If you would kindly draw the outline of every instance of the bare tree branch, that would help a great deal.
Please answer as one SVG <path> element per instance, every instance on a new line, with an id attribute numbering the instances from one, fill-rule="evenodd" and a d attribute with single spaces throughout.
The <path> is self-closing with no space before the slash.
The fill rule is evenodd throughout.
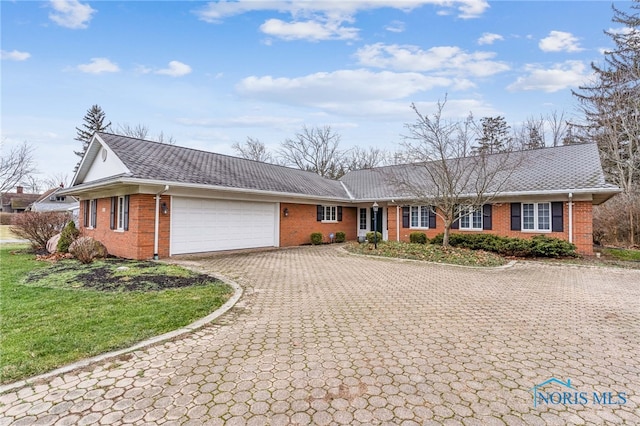
<path id="1" fill-rule="evenodd" d="M 247 137 L 247 140 L 242 144 L 236 142 L 231 146 L 239 156 L 243 158 L 261 162 L 269 163 L 273 163 L 273 157 L 264 144 L 257 139 Z"/>
<path id="2" fill-rule="evenodd" d="M 8 150 L 3 146 L 1 150 L 3 155 L 0 158 L 0 192 L 6 192 L 28 178 L 31 174 L 36 172 L 35 163 L 33 157 L 33 147 L 25 141 L 21 145 L 13 147 Z M 3 140 L 2 145 L 7 143 Z"/>
<path id="3" fill-rule="evenodd" d="M 283 163 L 304 170 L 311 171 L 325 177 L 336 179 L 342 176 L 346 172 L 345 165 L 345 153 L 339 149 L 340 135 L 333 132 L 330 126 L 308 128 L 305 125 L 300 132 L 296 134 L 293 139 L 287 139 L 282 143 L 281 148 L 278 153 L 281 158 Z"/>

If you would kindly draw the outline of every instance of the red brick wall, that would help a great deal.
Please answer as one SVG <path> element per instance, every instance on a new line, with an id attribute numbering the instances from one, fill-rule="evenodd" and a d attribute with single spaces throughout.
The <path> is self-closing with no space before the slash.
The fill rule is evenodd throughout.
<path id="1" fill-rule="evenodd" d="M 342 221 L 335 223 L 323 223 L 317 221 L 317 205 L 312 205 L 281 203 L 280 208 L 280 247 L 296 246 L 310 243 L 310 237 L 311 233 L 318 232 L 322 232 L 324 241 L 328 242 L 330 233 L 345 232 L 347 240 L 355 240 L 357 236 L 357 208 L 344 206 L 342 208 Z M 288 217 L 284 217 L 284 208 L 288 209 Z"/>
<path id="2" fill-rule="evenodd" d="M 510 203 L 502 203 L 494 204 L 492 210 L 492 230 L 480 231 L 451 230 L 452 233 L 490 233 L 502 236 L 528 238 L 540 234 L 569 241 L 569 226 L 568 203 L 564 201 L 563 208 L 564 232 L 545 232 L 547 233 L 514 231 L 510 230 Z M 580 254 L 593 255 L 592 228 L 592 203 L 588 201 L 574 202 L 573 209 L 573 242 L 577 246 L 577 250 Z M 400 240 L 408 242 L 410 233 L 415 232 L 423 232 L 430 238 L 445 231 L 442 219 L 438 216 L 435 229 L 420 229 L 402 228 L 402 223 L 400 219 Z M 396 216 L 395 207 L 390 207 L 388 216 L 389 240 L 396 240 Z"/>
<path id="3" fill-rule="evenodd" d="M 104 244 L 111 255 L 125 258 L 138 259 L 151 259 L 154 254 L 155 204 L 154 195 L 132 194 L 129 201 L 129 229 L 125 231 L 110 230 L 110 212 L 111 198 L 101 198 L 97 200 L 97 216 L 95 229 L 84 228 L 84 214 L 85 202 L 80 202 L 80 227 L 83 235 L 92 237 Z M 169 257 L 169 241 L 170 213 L 166 215 L 161 213 L 159 225 L 159 257 Z M 167 203 L 170 212 L 170 197 L 164 195 L 161 201 Z"/>

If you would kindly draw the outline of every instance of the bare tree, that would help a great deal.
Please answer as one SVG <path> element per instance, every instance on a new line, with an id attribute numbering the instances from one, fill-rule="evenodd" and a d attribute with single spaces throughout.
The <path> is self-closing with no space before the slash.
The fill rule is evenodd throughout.
<path id="1" fill-rule="evenodd" d="M 70 176 L 66 173 L 60 172 L 58 173 L 52 174 L 43 179 L 43 182 L 46 188 L 49 189 L 57 187 L 67 187 L 70 183 Z"/>
<path id="2" fill-rule="evenodd" d="M 242 144 L 236 142 L 231 146 L 237 154 L 242 158 L 248 159 L 260 162 L 271 163 L 273 162 L 273 157 L 264 144 L 257 139 L 247 137 L 246 141 Z"/>
<path id="3" fill-rule="evenodd" d="M 25 141 L 21 145 L 12 147 L 8 150 L 3 146 L 1 150 L 3 155 L 0 158 L 0 193 L 6 192 L 27 179 L 30 175 L 36 171 L 35 163 L 33 157 L 33 147 Z M 6 140 L 2 140 L 2 145 L 6 144 Z"/>
<path id="4" fill-rule="evenodd" d="M 348 151 L 345 157 L 345 168 L 349 171 L 374 168 L 381 165 L 386 162 L 387 156 L 386 151 L 372 147 L 366 149 L 356 146 L 356 147 Z"/>
<path id="5" fill-rule="evenodd" d="M 551 138 L 550 137 L 552 146 L 556 147 L 562 145 L 566 137 L 569 130 L 569 124 L 567 119 L 566 119 L 564 111 L 560 112 L 556 110 L 546 116 L 546 121 L 548 125 Z"/>
<path id="6" fill-rule="evenodd" d="M 314 172 L 321 176 L 334 179 L 340 178 L 346 172 L 345 161 L 345 155 L 343 151 L 339 149 L 340 135 L 333 132 L 330 126 L 316 127 L 311 128 L 304 126 L 300 132 L 296 134 L 293 139 L 286 139 L 281 145 L 279 153 L 283 163 L 300 169 Z"/>
<path id="7" fill-rule="evenodd" d="M 415 123 L 405 125 L 408 132 L 402 143 L 406 157 L 418 162 L 395 168 L 389 168 L 388 180 L 406 197 L 411 198 L 413 202 L 431 206 L 432 211 L 444 222 L 444 231 L 443 246 L 448 246 L 451 227 L 455 220 L 459 218 L 461 212 L 481 209 L 483 204 L 488 203 L 498 195 L 506 182 L 518 166 L 518 158 L 508 151 L 494 156 L 481 151 L 476 155 L 469 155 L 476 127 L 470 119 L 461 122 L 447 121 L 441 117 L 447 99 L 443 102 L 438 102 L 436 111 L 431 117 L 421 114 L 413 103 L 412 108 L 418 117 Z"/>
<path id="8" fill-rule="evenodd" d="M 115 132 L 121 135 L 139 139 L 152 140 L 162 143 L 175 144 L 174 136 L 165 137 L 163 130 L 154 138 L 149 135 L 150 131 L 148 126 L 140 123 L 134 126 L 129 125 L 127 122 L 123 124 L 118 124 Z"/>

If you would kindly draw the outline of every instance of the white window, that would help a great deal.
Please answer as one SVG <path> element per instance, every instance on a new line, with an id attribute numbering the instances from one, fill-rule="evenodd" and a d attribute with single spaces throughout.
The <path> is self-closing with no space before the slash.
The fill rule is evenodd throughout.
<path id="1" fill-rule="evenodd" d="M 361 208 L 360 207 L 359 214 L 360 219 L 359 228 L 361 230 L 366 230 L 367 228 L 367 209 Z"/>
<path id="2" fill-rule="evenodd" d="M 459 229 L 474 230 L 483 230 L 482 215 L 482 210 L 471 207 L 464 207 L 460 209 L 459 224 Z"/>
<path id="3" fill-rule="evenodd" d="M 95 228 L 97 224 L 97 199 L 92 199 L 90 202 L 90 222 L 89 226 L 92 228 Z"/>
<path id="4" fill-rule="evenodd" d="M 430 206 L 411 206 L 410 211 L 410 228 L 429 228 L 429 220 Z"/>
<path id="5" fill-rule="evenodd" d="M 119 230 L 124 230 L 125 226 L 124 227 L 125 221 L 125 196 L 121 196 L 117 198 L 116 225 L 117 223 L 116 229 Z"/>
<path id="6" fill-rule="evenodd" d="M 550 203 L 522 203 L 522 230 L 529 231 L 551 231 L 551 207 Z"/>
<path id="7" fill-rule="evenodd" d="M 336 222 L 337 220 L 337 206 L 323 206 L 323 217 L 322 221 L 325 222 Z"/>

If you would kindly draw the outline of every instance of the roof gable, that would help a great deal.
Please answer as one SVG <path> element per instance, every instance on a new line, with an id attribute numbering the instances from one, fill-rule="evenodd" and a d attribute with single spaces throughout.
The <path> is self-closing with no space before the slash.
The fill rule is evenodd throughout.
<path id="1" fill-rule="evenodd" d="M 128 169 L 124 164 L 105 142 L 97 132 L 93 137 L 91 142 L 82 160 L 74 178 L 71 186 L 84 183 L 95 181 L 113 176 L 130 173 Z"/>

